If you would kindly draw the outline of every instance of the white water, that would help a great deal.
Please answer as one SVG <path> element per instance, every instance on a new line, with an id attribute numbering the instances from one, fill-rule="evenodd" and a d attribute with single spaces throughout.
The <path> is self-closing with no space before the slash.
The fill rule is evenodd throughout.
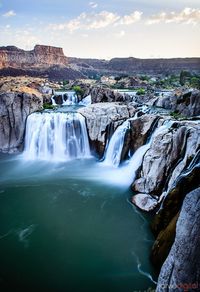
<path id="1" fill-rule="evenodd" d="M 61 96 L 62 98 L 62 105 L 74 105 L 78 104 L 78 98 L 75 92 L 76 91 L 62 91 L 58 92 L 55 92 L 53 97 L 51 98 L 52 102 L 53 105 L 57 105 L 55 99 L 53 99 L 57 96 Z"/>
<path id="2" fill-rule="evenodd" d="M 109 163 L 110 168 L 108 169 L 104 168 L 104 179 L 105 181 L 109 181 L 119 185 L 130 186 L 134 181 L 136 177 L 137 172 L 139 168 L 142 164 L 144 156 L 149 149 L 155 136 L 156 136 L 160 133 L 162 133 L 165 129 L 170 128 L 173 123 L 173 122 L 169 121 L 165 121 L 164 124 L 157 128 L 152 135 L 148 143 L 144 145 L 137 149 L 133 155 L 130 160 L 126 161 L 123 165 L 117 168 L 116 167 L 113 163 L 112 159 L 107 161 L 111 162 Z M 118 135 L 117 130 L 119 130 L 119 133 L 124 133 L 118 127 L 117 129 L 113 135 L 113 137 L 120 137 L 120 135 Z M 125 129 L 126 123 L 130 120 L 126 120 L 120 127 L 121 127 Z M 108 148 L 110 147 L 109 151 L 114 150 L 114 152 L 117 151 L 115 147 L 108 146 Z M 125 142 L 124 141 L 124 136 L 122 134 L 121 138 L 124 142 L 116 143 L 116 144 L 121 146 L 121 143 Z M 117 157 L 121 157 L 120 146 L 119 149 L 119 153 L 116 154 Z M 102 166 L 106 166 L 109 165 L 104 162 L 103 161 Z M 108 156 L 112 158 L 112 153 L 111 152 Z M 111 145 L 115 144 L 110 141 Z M 113 152 L 113 158 L 115 154 Z M 115 167 L 115 170 L 112 168 Z"/>
<path id="3" fill-rule="evenodd" d="M 130 127 L 129 120 L 126 120 L 123 124 L 118 127 L 112 136 L 107 148 L 105 156 L 105 159 L 103 163 L 106 165 L 115 166 L 113 167 L 118 167 L 120 163 L 122 150 L 123 148 L 124 143 L 124 139 L 126 132 Z"/>
<path id="4" fill-rule="evenodd" d="M 91 99 L 91 95 L 89 95 L 87 96 L 80 101 L 79 104 L 80 105 L 86 106 L 91 105 L 92 101 Z"/>
<path id="5" fill-rule="evenodd" d="M 38 159 L 45 160 L 64 161 L 73 159 L 78 158 L 85 158 L 90 157 L 90 149 L 89 145 L 87 132 L 84 118 L 81 114 L 77 113 L 52 113 L 34 113 L 29 116 L 27 120 L 26 132 L 25 139 L 25 150 L 23 155 L 25 159 L 33 160 Z"/>

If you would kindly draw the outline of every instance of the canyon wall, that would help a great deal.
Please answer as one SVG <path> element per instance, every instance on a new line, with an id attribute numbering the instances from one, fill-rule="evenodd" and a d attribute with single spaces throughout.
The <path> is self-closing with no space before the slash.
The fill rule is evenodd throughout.
<path id="1" fill-rule="evenodd" d="M 36 45 L 33 50 L 30 51 L 26 51 L 13 46 L 4 47 L 0 47 L 0 69 L 7 68 L 7 67 L 25 69 L 25 68 L 30 69 L 30 67 L 33 68 L 41 68 L 53 66 L 53 65 L 66 66 L 68 65 L 68 60 L 66 56 L 64 55 L 63 50 L 62 48 L 40 45 Z"/>

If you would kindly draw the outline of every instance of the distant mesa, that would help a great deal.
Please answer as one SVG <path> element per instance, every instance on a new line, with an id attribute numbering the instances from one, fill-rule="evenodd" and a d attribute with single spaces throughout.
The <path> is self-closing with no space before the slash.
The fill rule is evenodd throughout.
<path id="1" fill-rule="evenodd" d="M 33 68 L 41 68 L 53 66 L 53 65 L 66 66 L 68 65 L 68 60 L 66 56 L 64 55 L 63 50 L 64 49 L 56 47 L 41 45 L 36 45 L 33 50 L 29 51 L 26 51 L 18 48 L 14 46 L 0 47 L 0 69 L 5 68 L 11 67 L 12 68 L 30 68 L 30 66 Z"/>
<path id="2" fill-rule="evenodd" d="M 19 76 L 26 75 L 36 77 L 44 77 L 55 80 L 63 80 L 83 78 L 95 78 L 103 75 L 108 76 L 110 75 L 115 76 L 126 74 L 126 75 L 143 74 L 169 74 L 180 73 L 181 70 L 188 70 L 200 73 L 200 58 L 182 58 L 160 59 L 153 59 L 125 58 L 114 58 L 110 60 L 75 58 L 65 56 L 62 48 L 42 45 L 36 45 L 33 50 L 26 51 L 13 46 L 0 47 L 0 76 Z"/>

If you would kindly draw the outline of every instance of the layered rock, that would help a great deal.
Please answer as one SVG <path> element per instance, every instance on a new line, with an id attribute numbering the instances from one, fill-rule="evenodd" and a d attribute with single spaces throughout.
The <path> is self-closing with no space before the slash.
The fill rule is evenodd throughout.
<path id="1" fill-rule="evenodd" d="M 93 150 L 102 158 L 104 151 L 108 135 L 109 129 L 115 130 L 117 126 L 123 123 L 123 121 L 133 116 L 136 110 L 133 106 L 128 106 L 123 104 L 117 103 L 98 103 L 78 110 L 86 119 L 86 121 L 90 142 Z"/>
<path id="2" fill-rule="evenodd" d="M 23 145 L 25 126 L 27 116 L 35 111 L 42 110 L 43 106 L 43 96 L 36 96 L 35 94 L 23 93 L 18 93 L 14 92 L 12 93 L 1 93 L 0 96 L 0 151 L 5 152 L 14 152 L 19 150 Z"/>
<path id="3" fill-rule="evenodd" d="M 184 201 L 180 216 L 177 223 L 176 230 L 176 234 L 175 241 L 167 258 L 161 270 L 158 281 L 157 286 L 157 292 L 166 291 L 198 291 L 200 286 L 200 240 L 199 236 L 200 232 L 200 187 L 187 195 Z"/>
<path id="4" fill-rule="evenodd" d="M 45 67 L 49 67 L 54 65 L 67 66 L 68 64 L 68 60 L 66 56 L 64 55 L 63 50 L 62 48 L 40 45 L 36 45 L 33 50 L 29 51 L 26 51 L 13 46 L 3 47 L 0 48 L 0 69 L 8 67 L 17 68 L 27 68 L 29 69 L 30 67 L 34 68 Z"/>

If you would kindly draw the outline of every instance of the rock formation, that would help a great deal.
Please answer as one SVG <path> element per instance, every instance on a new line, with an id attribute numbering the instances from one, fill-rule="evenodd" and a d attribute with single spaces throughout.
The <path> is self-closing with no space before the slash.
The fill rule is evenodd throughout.
<path id="1" fill-rule="evenodd" d="M 41 68 L 53 66 L 53 65 L 66 66 L 68 65 L 68 60 L 66 56 L 64 54 L 62 48 L 40 45 L 36 45 L 32 51 L 26 51 L 13 46 L 3 47 L 0 48 L 0 69 L 8 67 L 15 68 L 19 68 L 23 69 L 24 68 L 28 69 L 33 68 Z"/>
<path id="2" fill-rule="evenodd" d="M 42 96 L 37 96 L 33 94 L 21 93 L 2 93 L 0 96 L 0 151 L 5 152 L 14 152 L 18 150 L 22 147 L 23 143 L 25 126 L 26 119 L 28 115 L 43 108 L 43 100 Z"/>
<path id="3" fill-rule="evenodd" d="M 116 129 L 116 127 L 123 123 L 123 121 L 133 116 L 135 112 L 135 108 L 132 106 L 128 106 L 123 104 L 117 103 L 98 103 L 78 110 L 86 119 L 86 121 L 90 142 L 93 150 L 95 150 L 101 158 L 103 155 L 104 151 L 109 130 L 109 128 Z"/>
<path id="4" fill-rule="evenodd" d="M 33 50 L 27 51 L 20 49 L 14 46 L 0 47 L 0 76 L 24 76 L 26 75 L 34 77 L 47 77 L 53 80 L 64 80 L 69 79 L 84 78 L 83 74 L 73 69 L 69 65 L 68 58 L 64 54 L 62 48 L 52 47 L 53 46 L 36 45 Z"/>
<path id="5" fill-rule="evenodd" d="M 154 103 L 154 105 L 170 110 L 175 113 L 181 114 L 182 116 L 189 117 L 196 116 L 200 115 L 200 91 L 198 90 L 186 90 L 184 91 L 175 91 L 173 95 L 171 95 L 164 97 L 159 97 Z"/>
<path id="6" fill-rule="evenodd" d="M 172 291 L 199 291 L 200 285 L 200 236 L 199 238 L 200 230 L 200 188 L 198 188 L 188 194 L 185 199 L 183 205 L 177 224 L 176 229 L 176 235 L 174 243 L 168 256 L 165 262 L 162 267 L 159 277 L 157 287 L 157 292 Z"/>

